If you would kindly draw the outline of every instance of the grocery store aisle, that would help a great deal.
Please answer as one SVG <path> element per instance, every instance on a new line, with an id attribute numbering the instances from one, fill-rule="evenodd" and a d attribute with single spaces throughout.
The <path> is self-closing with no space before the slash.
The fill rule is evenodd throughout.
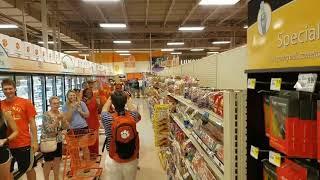
<path id="1" fill-rule="evenodd" d="M 140 139 L 140 155 L 139 164 L 140 170 L 138 171 L 137 180 L 166 180 L 167 178 L 166 174 L 162 167 L 161 166 L 156 148 L 154 145 L 154 134 L 151 121 L 147 102 L 143 99 L 135 99 L 135 104 L 138 105 L 138 109 L 142 117 L 142 119 L 138 124 L 138 128 Z M 106 179 L 104 173 L 101 178 L 102 179 Z"/>

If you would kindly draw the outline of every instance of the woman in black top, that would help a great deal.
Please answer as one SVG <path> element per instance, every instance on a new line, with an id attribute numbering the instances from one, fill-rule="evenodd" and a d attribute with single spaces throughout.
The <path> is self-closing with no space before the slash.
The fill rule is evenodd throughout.
<path id="1" fill-rule="evenodd" d="M 8 143 L 18 135 L 18 130 L 15 122 L 11 115 L 7 113 L 2 113 L 0 110 L 0 171 L 1 179 L 8 180 L 13 179 L 11 174 L 10 172 L 11 156 L 10 151 L 8 147 Z M 7 129 L 10 129 L 11 134 L 9 135 L 8 136 Z"/>

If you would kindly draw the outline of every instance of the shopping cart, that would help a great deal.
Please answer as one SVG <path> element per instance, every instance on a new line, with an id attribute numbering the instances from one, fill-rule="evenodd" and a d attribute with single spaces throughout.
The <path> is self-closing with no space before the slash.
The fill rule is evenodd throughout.
<path id="1" fill-rule="evenodd" d="M 94 144 L 97 138 L 98 134 L 98 130 L 79 130 L 75 131 L 71 130 L 65 134 L 66 144 L 66 157 L 64 160 L 64 165 L 63 180 L 68 179 L 97 179 L 102 174 L 102 169 L 96 161 L 99 156 L 98 154 L 93 154 L 89 152 L 88 147 Z"/>

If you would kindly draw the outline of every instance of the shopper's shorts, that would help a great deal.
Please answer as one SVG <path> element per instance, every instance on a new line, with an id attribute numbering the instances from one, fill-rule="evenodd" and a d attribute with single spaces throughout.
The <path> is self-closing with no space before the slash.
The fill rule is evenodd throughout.
<path id="1" fill-rule="evenodd" d="M 75 135 L 79 135 L 88 133 L 89 131 L 89 127 L 87 126 L 88 127 L 81 128 L 71 129 Z"/>
<path id="2" fill-rule="evenodd" d="M 62 142 L 58 143 L 57 142 L 57 147 L 56 151 L 48 153 L 43 153 L 44 157 L 44 160 L 47 162 L 52 161 L 56 158 L 61 158 L 62 156 Z"/>
<path id="3" fill-rule="evenodd" d="M 8 163 L 11 159 L 12 158 L 9 148 L 5 147 L 0 147 L 0 165 L 3 164 Z"/>
<path id="4" fill-rule="evenodd" d="M 19 173 L 23 173 L 22 174 L 30 170 L 34 167 L 36 166 L 35 156 L 34 155 L 30 146 L 26 146 L 28 147 L 14 148 L 16 149 L 10 149 L 11 153 L 12 153 L 13 159 L 11 166 L 11 172 L 13 172 L 14 168 L 14 163 L 17 162 L 18 164 Z"/>

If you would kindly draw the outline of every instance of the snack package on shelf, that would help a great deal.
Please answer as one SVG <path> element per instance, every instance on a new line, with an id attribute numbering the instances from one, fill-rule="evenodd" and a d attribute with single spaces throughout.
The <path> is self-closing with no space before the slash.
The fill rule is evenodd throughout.
<path id="1" fill-rule="evenodd" d="M 214 174 L 208 167 L 205 161 L 198 152 L 195 155 L 194 159 L 192 160 L 192 164 L 194 169 L 196 172 L 199 179 L 204 180 L 216 180 L 216 178 Z"/>
<path id="2" fill-rule="evenodd" d="M 199 108 L 209 108 L 209 97 L 210 91 L 206 90 L 204 90 L 199 93 L 199 97 L 196 103 Z"/>
<path id="3" fill-rule="evenodd" d="M 217 91 L 216 92 L 210 93 L 209 98 L 209 104 L 210 108 L 208 109 L 210 109 L 216 114 L 222 117 L 223 117 L 223 112 L 224 114 L 223 109 L 224 105 L 223 96 L 223 92 Z"/>
<path id="4" fill-rule="evenodd" d="M 199 96 L 199 91 L 201 91 L 201 89 L 197 87 L 193 87 L 192 89 L 191 96 L 191 100 L 192 102 L 196 102 L 198 100 Z"/>
<path id="5" fill-rule="evenodd" d="M 299 160 L 293 160 L 285 159 L 283 163 L 282 163 L 280 167 L 277 167 L 271 164 L 267 161 L 262 162 L 264 163 L 263 175 L 265 180 L 277 180 L 281 179 L 296 180 L 317 180 L 320 178 L 318 168 L 313 165 L 309 165 Z"/>
<path id="6" fill-rule="evenodd" d="M 178 80 L 175 82 L 174 89 L 174 94 L 182 96 L 184 92 L 184 90 L 185 84 L 183 80 Z"/>
<path id="7" fill-rule="evenodd" d="M 224 146 L 220 144 L 218 144 L 216 150 L 216 155 L 219 160 L 223 163 L 224 163 Z"/>
<path id="8" fill-rule="evenodd" d="M 169 132 L 169 105 L 156 105 L 154 106 L 153 121 L 153 126 L 155 137 L 155 145 L 158 147 L 167 147 L 169 143 L 169 138 L 168 140 Z"/>
<path id="9" fill-rule="evenodd" d="M 271 109 L 270 96 L 265 96 L 263 102 L 264 116 L 265 128 L 266 136 L 269 137 L 270 133 L 270 128 L 271 116 L 271 112 L 270 114 Z"/>
<path id="10" fill-rule="evenodd" d="M 280 91 L 279 96 L 271 96 L 271 111 L 270 134 L 270 145 L 276 149 L 290 157 L 305 158 L 317 158 L 317 131 L 316 108 L 316 104 L 315 95 L 312 93 L 292 91 Z"/>

